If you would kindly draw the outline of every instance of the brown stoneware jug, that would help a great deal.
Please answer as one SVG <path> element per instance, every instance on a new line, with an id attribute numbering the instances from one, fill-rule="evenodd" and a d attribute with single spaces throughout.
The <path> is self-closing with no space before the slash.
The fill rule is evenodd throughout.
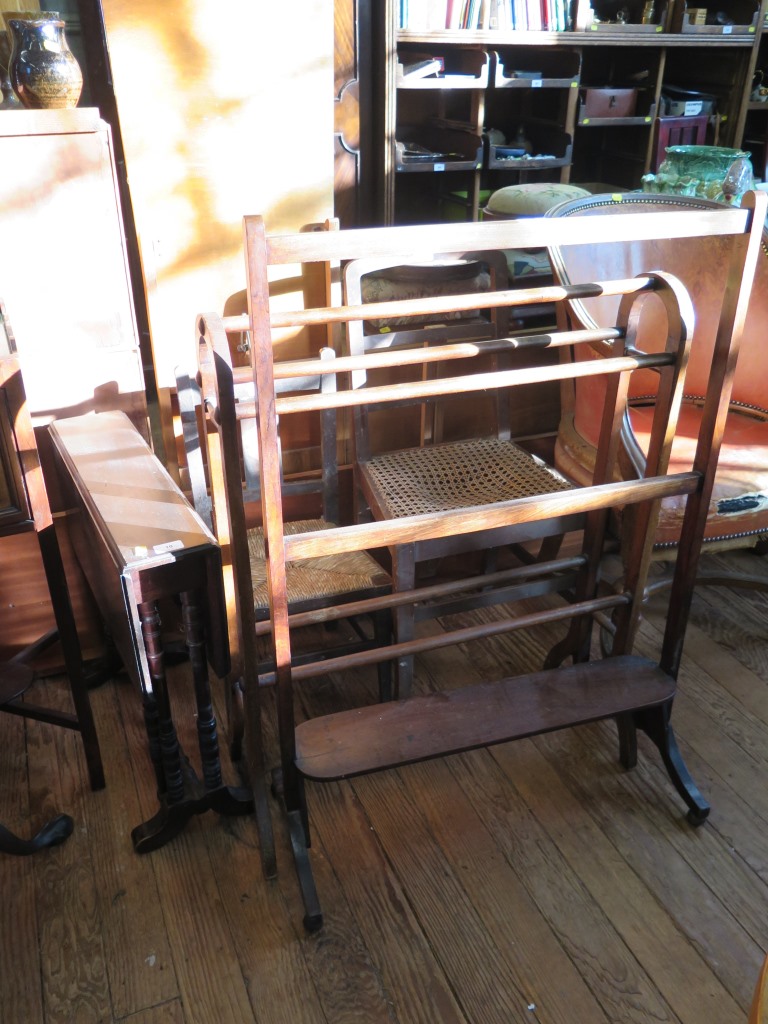
<path id="1" fill-rule="evenodd" d="M 62 20 L 47 19 L 27 20 L 9 18 L 7 22 L 12 35 L 12 49 L 9 71 L 12 86 L 23 106 L 32 109 L 76 107 L 81 93 L 83 82 L 81 69 L 68 47 L 64 30 L 65 24 Z"/>

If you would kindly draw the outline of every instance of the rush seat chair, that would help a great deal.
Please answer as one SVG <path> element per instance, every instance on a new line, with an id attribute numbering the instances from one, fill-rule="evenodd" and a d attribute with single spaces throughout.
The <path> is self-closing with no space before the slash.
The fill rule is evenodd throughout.
<path id="1" fill-rule="evenodd" d="M 177 373 L 182 419 L 186 421 L 185 440 L 190 487 L 195 501 L 205 513 L 207 508 L 224 554 L 232 671 L 231 675 L 230 740 L 233 756 L 239 760 L 243 735 L 242 687 L 269 684 L 275 672 L 266 655 L 270 628 L 264 527 L 252 516 L 260 499 L 260 464 L 251 427 L 255 417 L 253 382 L 236 381 L 238 370 L 232 364 L 226 329 L 220 316 L 206 313 L 199 318 L 199 382 Z M 387 573 L 368 552 L 354 552 L 337 558 L 296 560 L 285 567 L 291 615 L 303 616 L 309 626 L 318 610 L 388 593 L 392 587 Z M 300 532 L 332 529 L 339 520 L 339 490 L 335 414 L 327 413 L 323 420 L 318 443 L 322 464 L 318 472 L 283 481 L 289 532 Z M 349 649 L 386 646 L 391 636 L 390 613 L 384 609 L 372 617 L 373 629 L 367 629 L 351 618 L 352 638 L 309 648 L 296 646 L 296 666 L 342 654 Z M 334 376 L 305 375 L 282 380 L 279 390 L 296 395 L 321 391 L 334 381 Z M 391 698 L 391 670 L 387 661 L 378 664 L 379 699 Z M 318 513 L 309 518 L 291 516 L 290 501 L 310 501 Z M 321 354 L 322 360 L 334 359 L 335 353 L 326 347 Z M 207 464 L 210 481 L 204 475 Z"/>

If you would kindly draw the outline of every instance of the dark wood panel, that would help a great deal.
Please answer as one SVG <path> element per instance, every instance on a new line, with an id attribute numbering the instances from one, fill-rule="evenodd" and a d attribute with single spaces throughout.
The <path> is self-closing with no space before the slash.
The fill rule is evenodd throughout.
<path id="1" fill-rule="evenodd" d="M 374 78 L 371 15 L 371 0 L 334 0 L 334 211 L 343 228 L 374 224 L 375 200 L 373 178 L 375 163 L 373 156 L 374 132 L 372 94 Z"/>

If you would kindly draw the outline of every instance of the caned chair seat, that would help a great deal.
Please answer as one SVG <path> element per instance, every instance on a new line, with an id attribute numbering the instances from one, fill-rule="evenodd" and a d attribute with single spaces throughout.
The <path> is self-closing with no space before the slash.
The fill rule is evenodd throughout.
<path id="1" fill-rule="evenodd" d="M 286 563 L 286 582 L 289 604 L 294 607 L 333 598 L 337 603 L 342 603 L 345 595 L 358 600 L 363 593 L 389 587 L 389 579 L 380 565 L 365 550 L 308 559 L 302 559 Z M 268 618 L 268 598 L 264 531 L 259 527 L 249 529 L 247 534 L 255 612 L 258 619 Z M 289 535 L 335 528 L 337 524 L 320 519 L 284 523 L 284 533 Z"/>
<path id="2" fill-rule="evenodd" d="M 512 442 L 490 437 L 390 452 L 374 456 L 365 464 L 364 470 L 392 518 L 437 512 L 568 489 L 573 486 L 556 472 Z"/>

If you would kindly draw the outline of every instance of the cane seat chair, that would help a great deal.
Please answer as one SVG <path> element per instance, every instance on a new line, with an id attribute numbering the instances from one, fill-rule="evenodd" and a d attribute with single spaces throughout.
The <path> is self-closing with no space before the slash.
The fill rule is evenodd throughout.
<path id="1" fill-rule="evenodd" d="M 768 396 L 765 385 L 765 326 L 768 321 L 768 235 L 765 231 L 738 357 L 717 471 L 708 511 L 704 539 L 707 550 L 758 547 L 768 536 Z M 551 249 L 550 254 L 555 279 L 564 285 L 587 276 L 599 276 L 609 266 L 614 274 L 631 276 L 648 266 L 673 271 L 688 288 L 697 314 L 685 395 L 672 451 L 672 465 L 682 471 L 690 467 L 708 385 L 722 299 L 727 286 L 722 267 L 721 240 L 711 238 L 705 247 L 691 239 L 661 239 L 639 241 L 632 246 L 583 244 Z M 598 378 L 575 379 L 563 385 L 561 417 L 554 462 L 564 475 L 582 484 L 591 479 L 599 427 L 595 412 L 602 386 Z M 722 204 L 696 197 L 634 193 L 619 195 L 598 195 L 556 206 L 547 216 L 562 218 L 594 217 L 620 211 L 639 214 L 643 212 L 728 209 Z M 644 463 L 658 382 L 652 374 L 633 375 L 622 437 L 623 448 L 622 471 L 627 477 L 638 473 Z M 569 328 L 592 328 L 613 322 L 617 303 L 609 296 L 572 300 L 561 307 Z M 663 502 L 655 539 L 658 558 L 674 558 L 684 512 L 678 499 Z M 573 355 L 577 361 L 598 358 L 609 351 L 611 343 L 582 348 Z M 760 577 L 749 577 L 743 581 L 759 585 Z M 663 577 L 657 587 L 666 586 Z"/>
<path id="2" fill-rule="evenodd" d="M 508 267 L 504 253 L 492 251 L 484 253 L 453 253 L 422 257 L 418 262 L 399 265 L 390 258 L 369 257 L 350 262 L 343 270 L 344 295 L 350 303 L 371 303 L 468 293 L 481 293 L 508 288 Z M 347 349 L 350 354 L 361 355 L 366 352 L 443 344 L 447 341 L 477 341 L 506 336 L 509 320 L 507 308 L 491 308 L 412 317 L 373 318 L 349 323 L 346 329 Z M 413 443 L 424 446 L 443 441 L 446 429 L 455 431 L 457 421 L 463 431 L 467 430 L 467 405 L 459 401 L 452 404 L 448 395 L 439 400 L 423 401 L 398 408 L 397 418 L 383 415 L 391 447 L 403 447 Z M 378 383 L 389 383 L 397 379 L 435 379 L 445 368 L 431 363 L 393 371 L 381 370 L 375 375 Z M 375 419 L 376 411 L 361 407 L 354 415 L 356 444 L 364 446 L 368 429 L 366 418 Z M 508 433 L 508 417 L 504 403 L 497 401 L 493 410 L 498 434 Z M 365 374 L 357 371 L 352 377 L 353 386 L 367 386 Z"/>
<path id="3" fill-rule="evenodd" d="M 569 482 L 511 438 L 510 395 L 507 389 L 489 390 L 484 405 L 474 396 L 451 395 L 449 386 L 439 398 L 391 408 L 360 405 L 353 409 L 356 491 L 361 500 L 360 516 L 378 520 L 437 514 L 448 510 L 569 488 Z M 384 282 L 409 281 L 409 289 L 398 298 L 443 296 L 463 292 L 504 291 L 509 286 L 506 254 L 500 250 L 440 254 L 418 265 L 395 266 L 392 258 L 371 257 L 350 261 L 343 270 L 344 298 L 350 306 L 396 298 Z M 526 353 L 507 339 L 508 307 L 441 315 L 351 321 L 347 326 L 348 351 L 354 359 L 371 353 L 476 341 L 486 346 L 485 366 L 493 372 L 526 365 Z M 432 568 L 445 556 L 481 551 L 487 579 L 478 594 L 469 594 L 459 603 L 400 606 L 395 613 L 395 634 L 399 643 L 412 639 L 420 619 L 506 599 L 503 578 L 494 588 L 495 550 L 511 539 L 502 529 L 464 537 L 454 536 L 429 543 L 396 545 L 390 549 L 394 591 L 409 591 L 416 585 L 419 564 Z M 353 388 L 375 387 L 394 379 L 384 371 L 354 371 L 351 382 Z M 401 657 L 397 666 L 397 693 L 402 699 L 411 692 L 413 659 Z M 417 372 L 432 382 L 451 372 L 449 363 L 435 362 L 419 365 Z M 409 410 L 417 409 L 419 429 L 407 436 L 402 427 Z M 548 537 L 544 550 L 553 556 L 562 537 Z M 373 438 L 385 440 L 382 448 L 374 449 Z M 397 380 L 409 380 L 401 367 Z M 456 276 L 456 267 L 467 268 L 463 276 Z"/>
<path id="4" fill-rule="evenodd" d="M 255 415 L 254 384 L 237 380 L 223 319 L 213 313 L 199 317 L 199 381 L 177 372 L 182 420 L 186 422 L 185 443 L 191 493 L 204 511 L 209 506 L 213 528 L 224 552 L 232 670 L 230 743 L 234 757 L 239 759 L 243 735 L 242 690 L 247 685 L 266 685 L 274 680 L 274 669 L 266 652 L 270 625 L 264 528 L 254 517 L 261 494 L 257 442 L 252 430 Z M 315 559 L 297 559 L 285 565 L 290 611 L 311 626 L 315 612 L 390 592 L 390 576 L 367 551 Z M 318 472 L 283 480 L 287 533 L 332 529 L 339 522 L 339 492 L 335 412 L 323 415 L 319 441 L 321 466 Z M 372 634 L 353 617 L 348 620 L 351 634 L 309 649 L 296 649 L 295 664 L 302 665 L 342 654 L 347 650 L 386 646 L 391 637 L 390 612 L 381 609 L 372 618 Z M 279 393 L 298 394 L 323 390 L 336 382 L 333 375 L 304 375 L 281 380 Z M 391 670 L 387 661 L 378 662 L 379 699 L 391 698 Z M 295 519 L 294 502 L 302 510 L 308 501 L 318 512 L 310 518 Z M 332 361 L 336 353 L 326 347 L 319 358 Z M 207 464 L 211 481 L 204 477 Z"/>

